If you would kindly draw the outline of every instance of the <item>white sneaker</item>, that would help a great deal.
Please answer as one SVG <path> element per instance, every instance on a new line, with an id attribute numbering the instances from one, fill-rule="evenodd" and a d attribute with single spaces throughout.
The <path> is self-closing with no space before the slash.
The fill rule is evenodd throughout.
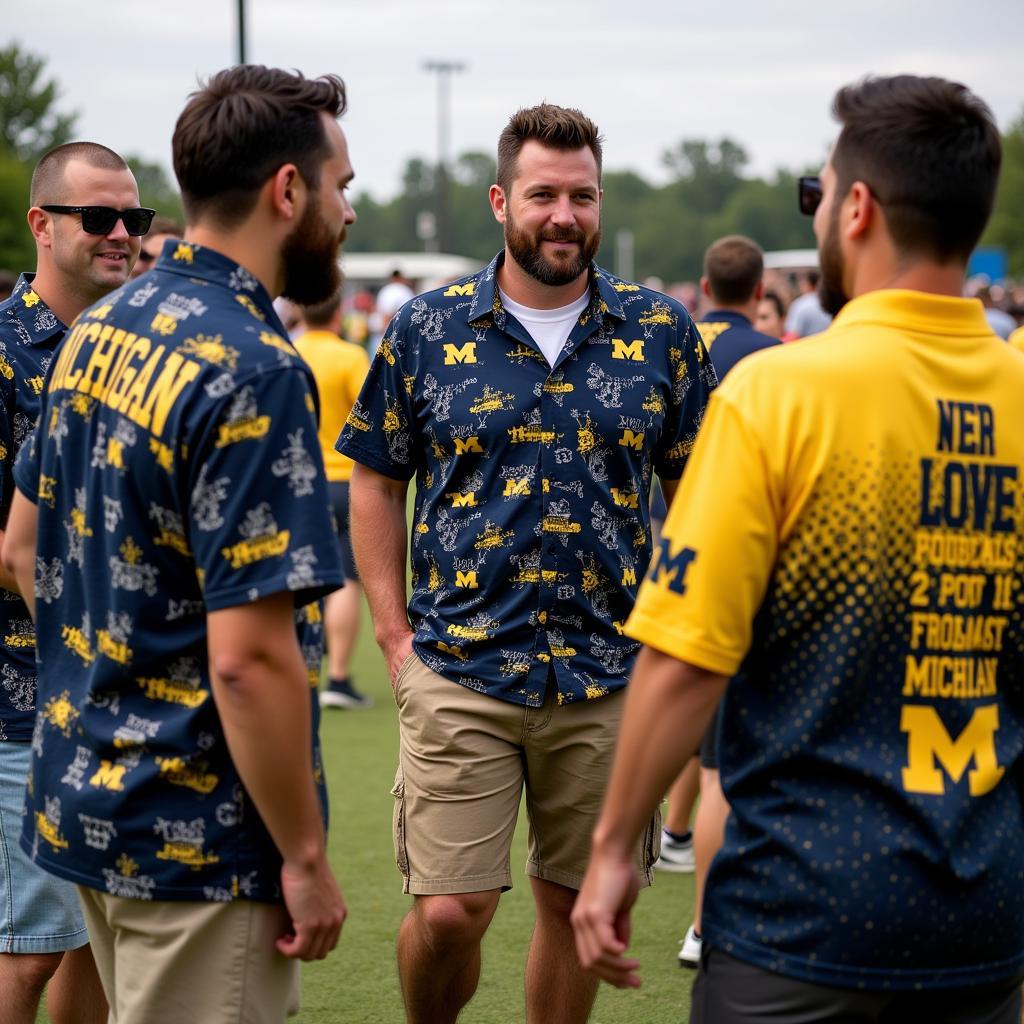
<path id="1" fill-rule="evenodd" d="M 695 927 L 691 925 L 687 932 L 678 955 L 678 962 L 680 967 L 695 968 L 699 967 L 702 948 L 702 938 L 695 932 Z"/>
<path id="2" fill-rule="evenodd" d="M 676 840 L 663 830 L 661 838 L 661 850 L 660 855 L 653 865 L 655 869 L 678 873 L 692 873 L 695 869 L 695 864 L 692 837 L 682 842 Z"/>

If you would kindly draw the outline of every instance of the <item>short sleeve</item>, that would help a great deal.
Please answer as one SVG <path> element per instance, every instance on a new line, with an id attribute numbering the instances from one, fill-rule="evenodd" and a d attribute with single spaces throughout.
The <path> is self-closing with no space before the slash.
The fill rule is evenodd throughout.
<path id="1" fill-rule="evenodd" d="M 710 358 L 696 326 L 684 311 L 679 318 L 686 325 L 680 353 L 670 359 L 673 375 L 667 419 L 655 456 L 655 471 L 664 479 L 680 479 L 694 445 L 711 394 L 717 383 L 717 378 Z"/>
<path id="2" fill-rule="evenodd" d="M 625 629 L 629 636 L 676 658 L 716 673 L 731 675 L 737 671 L 750 646 L 753 621 L 765 595 L 776 557 L 780 530 L 780 504 L 761 443 L 732 402 L 718 395 L 710 403 L 708 415 L 666 520 L 661 541 Z"/>
<path id="3" fill-rule="evenodd" d="M 296 367 L 261 372 L 240 381 L 230 396 L 220 400 L 208 416 L 199 446 L 190 462 L 190 490 L 187 513 L 189 538 L 206 606 L 210 611 L 241 605 L 286 590 L 295 592 L 295 606 L 304 605 L 339 587 L 343 581 L 338 546 L 330 515 L 326 481 L 318 442 L 312 390 L 306 371 Z"/>
<path id="4" fill-rule="evenodd" d="M 413 438 L 414 416 L 411 394 L 415 373 L 413 365 L 417 353 L 409 349 L 419 337 L 419 331 L 408 330 L 411 313 L 408 304 L 393 319 L 378 349 L 361 389 L 337 441 L 336 450 L 382 474 L 397 480 L 407 481 L 415 474 L 418 458 Z"/>

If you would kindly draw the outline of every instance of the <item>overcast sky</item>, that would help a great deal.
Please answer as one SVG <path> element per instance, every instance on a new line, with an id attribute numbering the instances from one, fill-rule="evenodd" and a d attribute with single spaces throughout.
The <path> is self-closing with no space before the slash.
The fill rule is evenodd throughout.
<path id="1" fill-rule="evenodd" d="M 350 111 L 343 120 L 357 177 L 355 188 L 385 199 L 398 191 L 401 172 L 409 156 L 437 159 L 437 79 L 422 68 L 426 59 L 463 61 L 467 68 L 451 80 L 451 154 L 473 149 L 493 152 L 498 134 L 513 110 L 545 100 L 583 109 L 605 134 L 605 166 L 634 169 L 655 182 L 664 180 L 660 154 L 683 137 L 732 137 L 747 149 L 757 174 L 818 163 L 835 133 L 828 109 L 834 89 L 869 72 L 938 74 L 964 81 L 990 104 L 1002 129 L 1024 111 L 1024 74 L 1021 69 L 1024 5 L 1020 0 L 865 0 L 835 5 L 778 0 L 691 3 L 681 0 L 345 0 L 247 0 L 249 61 L 300 69 L 308 75 L 339 72 L 348 84 Z M 48 70 L 62 84 L 61 108 L 79 111 L 78 135 L 170 166 L 170 140 L 175 120 L 197 79 L 236 61 L 236 0 L 51 0 L 4 5 L 4 35 L 48 60 Z"/>

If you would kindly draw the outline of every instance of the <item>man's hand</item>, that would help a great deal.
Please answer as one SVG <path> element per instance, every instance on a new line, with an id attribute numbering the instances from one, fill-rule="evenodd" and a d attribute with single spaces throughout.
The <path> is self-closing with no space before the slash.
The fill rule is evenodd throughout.
<path id="1" fill-rule="evenodd" d="M 412 653 L 413 649 L 412 644 L 414 632 L 410 630 L 407 632 L 399 635 L 382 643 L 381 648 L 384 656 L 393 691 L 396 685 L 398 673 L 404 663 Z"/>
<path id="2" fill-rule="evenodd" d="M 583 967 L 618 988 L 638 988 L 641 982 L 637 972 L 639 961 L 624 956 L 630 937 L 630 912 L 639 892 L 639 880 L 631 857 L 624 860 L 598 853 L 595 849 L 571 915 L 571 920 L 575 933 L 577 953 Z"/>
<path id="3" fill-rule="evenodd" d="M 337 944 L 347 910 L 342 894 L 324 855 L 309 868 L 294 868 L 285 863 L 281 871 L 281 882 L 286 906 L 292 922 L 292 931 L 276 939 L 276 948 L 284 956 L 308 961 L 324 959 Z"/>

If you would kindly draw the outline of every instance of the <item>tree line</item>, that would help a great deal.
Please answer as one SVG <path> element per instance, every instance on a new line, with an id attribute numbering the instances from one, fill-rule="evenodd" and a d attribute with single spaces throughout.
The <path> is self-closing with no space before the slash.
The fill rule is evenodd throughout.
<path id="1" fill-rule="evenodd" d="M 698 278 L 704 249 L 717 237 L 736 232 L 752 237 L 767 250 L 815 247 L 811 223 L 796 208 L 796 177 L 801 173 L 816 173 L 816 167 L 801 171 L 780 169 L 766 178 L 746 174 L 750 160 L 742 145 L 729 138 L 714 140 L 685 138 L 662 155 L 669 181 L 656 185 L 630 170 L 604 172 L 603 240 L 597 261 L 615 271 L 616 241 L 622 231 L 632 232 L 633 274 L 639 278 L 656 276 L 667 282 Z M 0 267 L 14 271 L 34 266 L 34 247 L 25 222 L 32 168 L 40 155 L 75 136 L 76 113 L 58 110 L 59 84 L 45 74 L 45 61 L 12 43 L 0 50 Z M 436 165 L 415 156 L 407 161 L 398 195 L 382 201 L 365 192 L 354 197 L 358 218 L 346 244 L 349 251 L 415 251 L 424 247 L 416 232 L 419 215 L 435 209 Z M 495 159 L 483 151 L 460 154 L 448 174 L 449 251 L 486 261 L 502 246 L 502 235 L 487 203 L 487 189 L 495 180 Z M 994 214 L 981 244 L 1000 246 L 1007 251 L 1011 275 L 1024 279 L 1024 110 L 1004 134 L 1004 164 Z M 162 166 L 130 154 L 125 156 L 139 182 L 141 202 L 167 216 L 181 219 L 180 197 Z"/>

